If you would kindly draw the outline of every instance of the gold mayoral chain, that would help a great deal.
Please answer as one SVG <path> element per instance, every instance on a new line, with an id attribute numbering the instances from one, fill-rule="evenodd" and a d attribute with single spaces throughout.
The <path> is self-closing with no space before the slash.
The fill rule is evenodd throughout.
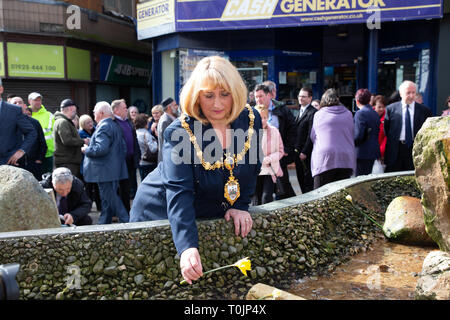
<path id="1" fill-rule="evenodd" d="M 251 144 L 251 140 L 254 132 L 253 126 L 255 117 L 252 109 L 249 105 L 245 105 L 249 112 L 249 125 L 247 141 L 245 142 L 243 151 L 236 155 L 230 153 L 226 153 L 224 162 L 218 160 L 213 164 L 204 160 L 202 151 L 198 144 L 196 139 L 184 117 L 181 117 L 181 123 L 184 129 L 186 130 L 195 149 L 197 157 L 201 160 L 201 164 L 205 170 L 213 170 L 225 167 L 231 173 L 228 180 L 224 187 L 224 196 L 231 205 L 233 205 L 240 195 L 240 187 L 238 181 L 233 174 L 233 169 L 238 162 L 242 160 L 250 148 Z"/>

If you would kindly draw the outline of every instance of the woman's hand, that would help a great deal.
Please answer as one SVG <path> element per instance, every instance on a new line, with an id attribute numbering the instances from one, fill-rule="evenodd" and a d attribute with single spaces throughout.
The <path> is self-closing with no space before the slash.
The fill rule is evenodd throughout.
<path id="1" fill-rule="evenodd" d="M 247 234 L 251 231 L 252 225 L 252 219 L 250 214 L 246 211 L 239 210 L 235 209 L 230 209 L 226 211 L 225 217 L 226 221 L 229 221 L 230 217 L 233 218 L 235 229 L 235 234 L 237 235 L 241 234 L 242 237 L 246 237 Z"/>
<path id="2" fill-rule="evenodd" d="M 200 255 L 197 248 L 189 248 L 184 251 L 181 255 L 180 260 L 180 267 L 182 275 L 184 279 L 187 283 L 192 284 L 192 280 L 196 280 L 203 275 Z"/>

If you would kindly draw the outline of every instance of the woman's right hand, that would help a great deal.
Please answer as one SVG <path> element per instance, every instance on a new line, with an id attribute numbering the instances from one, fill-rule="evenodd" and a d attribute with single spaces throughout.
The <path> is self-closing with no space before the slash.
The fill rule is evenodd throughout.
<path id="1" fill-rule="evenodd" d="M 201 260 L 199 252 L 197 248 L 189 248 L 184 251 L 181 255 L 180 260 L 180 267 L 182 275 L 184 279 L 187 283 L 192 284 L 192 280 L 196 280 L 203 275 L 202 268 Z"/>

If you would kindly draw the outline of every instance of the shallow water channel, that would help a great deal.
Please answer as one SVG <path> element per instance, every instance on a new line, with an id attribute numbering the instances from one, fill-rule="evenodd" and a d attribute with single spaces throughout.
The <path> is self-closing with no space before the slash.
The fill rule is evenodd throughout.
<path id="1" fill-rule="evenodd" d="M 383 238 L 373 243 L 368 250 L 352 256 L 349 261 L 336 267 L 330 274 L 303 278 L 296 281 L 290 286 L 289 292 L 309 300 L 414 300 L 414 292 L 424 260 L 428 253 L 439 248 L 434 247 L 408 246 L 390 242 Z"/>

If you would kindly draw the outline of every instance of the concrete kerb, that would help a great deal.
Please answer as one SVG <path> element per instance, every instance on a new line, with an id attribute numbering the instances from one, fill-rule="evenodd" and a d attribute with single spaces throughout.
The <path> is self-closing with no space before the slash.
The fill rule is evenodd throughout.
<path id="1" fill-rule="evenodd" d="M 335 193 L 343 189 L 351 187 L 358 184 L 375 180 L 386 179 L 404 176 L 413 176 L 416 171 L 403 171 L 399 172 L 365 175 L 338 181 L 328 184 L 310 192 L 286 199 L 274 201 L 270 203 L 249 208 L 251 213 L 261 213 L 270 212 L 292 206 L 320 199 Z"/>
<path id="2" fill-rule="evenodd" d="M 414 171 L 404 171 L 400 172 L 366 175 L 330 183 L 318 189 L 312 191 L 306 194 L 302 194 L 291 198 L 274 201 L 270 203 L 258 206 L 254 206 L 249 209 L 250 213 L 266 213 L 292 206 L 316 200 L 332 194 L 349 187 L 358 184 L 374 180 L 394 178 L 401 176 L 409 176 L 414 175 Z M 103 225 L 82 226 L 32 230 L 8 232 L 0 233 L 0 240 L 27 237 L 36 237 L 43 236 L 75 234 L 98 232 L 113 232 L 127 230 L 127 231 L 145 229 L 155 227 L 162 227 L 166 226 L 170 227 L 169 220 L 129 223 L 123 223 Z"/>

